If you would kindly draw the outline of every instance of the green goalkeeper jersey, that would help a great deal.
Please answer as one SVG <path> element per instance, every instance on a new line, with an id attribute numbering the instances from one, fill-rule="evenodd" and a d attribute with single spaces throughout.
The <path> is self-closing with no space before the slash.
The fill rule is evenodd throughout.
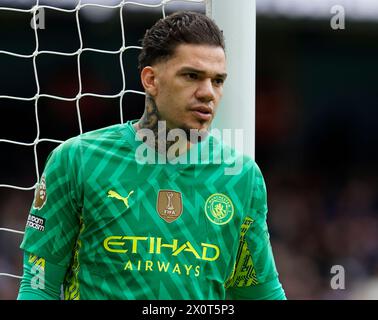
<path id="1" fill-rule="evenodd" d="M 273 256 L 266 222 L 267 208 L 266 190 L 262 174 L 254 161 L 246 156 L 241 156 L 211 136 L 193 148 L 198 149 L 198 160 L 207 149 L 210 161 L 182 161 L 188 154 L 181 155 L 179 163 L 142 163 L 136 155 L 145 144 L 137 139 L 132 121 L 122 125 L 117 125 L 83 134 L 67 141 L 55 149 L 49 157 L 38 187 L 28 219 L 21 249 L 67 269 L 63 285 L 65 299 L 224 299 L 228 297 L 265 299 L 265 293 L 256 297 L 256 293 L 267 283 L 277 298 L 284 298 L 283 290 L 279 282 Z M 225 169 L 234 167 L 239 160 L 243 162 L 239 173 L 231 175 L 225 174 Z M 215 156 L 220 154 L 223 161 L 215 161 Z"/>

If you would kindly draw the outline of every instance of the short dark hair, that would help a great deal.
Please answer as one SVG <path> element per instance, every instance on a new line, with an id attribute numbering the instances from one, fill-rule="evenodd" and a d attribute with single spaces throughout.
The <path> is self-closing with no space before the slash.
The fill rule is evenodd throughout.
<path id="1" fill-rule="evenodd" d="M 142 50 L 139 56 L 139 71 L 146 67 L 162 61 L 173 56 L 176 48 L 181 44 L 190 44 L 207 45 L 221 47 L 225 50 L 225 42 L 223 33 L 212 19 L 201 13 L 195 12 L 177 12 L 159 20 L 151 29 L 146 31 L 142 44 Z"/>

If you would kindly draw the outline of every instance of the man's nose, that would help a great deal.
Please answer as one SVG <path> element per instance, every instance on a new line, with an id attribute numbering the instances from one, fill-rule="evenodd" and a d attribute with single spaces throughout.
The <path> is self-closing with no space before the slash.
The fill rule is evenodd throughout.
<path id="1" fill-rule="evenodd" d="M 196 98 L 201 101 L 204 102 L 210 102 L 214 100 L 215 98 L 215 93 L 212 81 L 211 79 L 204 79 L 204 80 L 200 82 L 196 92 Z"/>

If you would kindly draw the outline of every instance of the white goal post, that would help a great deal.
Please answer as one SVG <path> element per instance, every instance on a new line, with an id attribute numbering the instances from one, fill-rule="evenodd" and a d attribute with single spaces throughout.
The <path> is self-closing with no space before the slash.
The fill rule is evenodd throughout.
<path id="1" fill-rule="evenodd" d="M 235 1 L 225 0 L 209 0 L 207 3 L 207 14 L 213 18 L 224 32 L 226 40 L 227 60 L 229 77 L 227 80 L 223 99 L 213 126 L 219 129 L 243 129 L 243 152 L 255 159 L 255 87 L 256 25 L 256 0 L 239 0 Z"/>

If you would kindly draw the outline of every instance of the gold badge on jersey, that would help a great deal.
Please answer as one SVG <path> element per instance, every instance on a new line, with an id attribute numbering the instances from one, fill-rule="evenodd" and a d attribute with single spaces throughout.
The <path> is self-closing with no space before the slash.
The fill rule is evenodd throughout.
<path id="1" fill-rule="evenodd" d="M 34 202 L 33 204 L 33 208 L 39 210 L 43 207 L 46 202 L 47 198 L 46 187 L 46 180 L 44 174 L 41 178 L 40 183 L 39 183 L 35 192 Z"/>
<path id="2" fill-rule="evenodd" d="M 160 190 L 158 195 L 157 202 L 157 209 L 159 216 L 167 222 L 170 223 L 176 220 L 181 216 L 183 209 L 182 196 L 180 192 L 169 190 Z"/>
<path id="3" fill-rule="evenodd" d="M 223 225 L 228 223 L 232 218 L 234 214 L 234 207 L 232 202 L 230 198 L 223 194 L 216 193 L 210 196 L 207 200 L 205 204 L 205 212 L 208 219 L 213 223 L 219 225 Z"/>

